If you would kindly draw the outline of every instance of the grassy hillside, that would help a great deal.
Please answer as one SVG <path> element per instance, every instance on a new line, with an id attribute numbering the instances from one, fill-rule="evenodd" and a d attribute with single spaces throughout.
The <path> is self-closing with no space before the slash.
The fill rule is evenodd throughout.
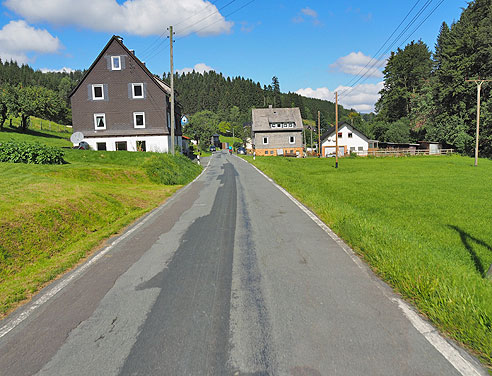
<path id="1" fill-rule="evenodd" d="M 446 157 L 378 158 L 345 158 L 340 161 L 340 169 L 334 169 L 334 159 L 296 159 L 257 157 L 255 162 L 247 158 L 317 213 L 321 219 L 354 248 L 371 266 L 380 275 L 407 299 L 411 301 L 439 328 L 477 353 L 487 365 L 492 366 L 492 280 L 486 279 L 486 272 L 492 262 L 492 160 L 480 160 L 478 167 L 474 167 L 472 158 L 453 156 Z"/>
<path id="2" fill-rule="evenodd" d="M 147 173 L 147 167 L 158 161 L 160 170 L 163 164 L 171 169 L 180 169 L 185 164 L 186 175 L 183 181 L 189 181 L 197 175 L 201 168 L 184 159 L 178 158 L 169 164 L 170 156 L 151 153 L 113 152 L 89 151 L 65 149 L 66 165 L 35 165 L 0 163 L 0 189 L 2 196 L 0 203 L 0 317 L 4 316 L 20 302 L 25 300 L 49 281 L 55 278 L 85 257 L 106 238 L 117 232 L 145 213 L 158 206 L 182 186 L 178 185 L 169 186 L 154 183 Z M 0 142 L 10 139 L 41 142 L 50 145 L 69 147 L 65 134 L 41 131 L 23 135 L 12 131 L 0 132 Z"/>

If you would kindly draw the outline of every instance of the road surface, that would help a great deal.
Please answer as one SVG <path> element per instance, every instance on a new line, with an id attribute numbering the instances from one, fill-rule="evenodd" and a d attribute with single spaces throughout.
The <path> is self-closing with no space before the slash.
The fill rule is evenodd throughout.
<path id="1" fill-rule="evenodd" d="M 417 324 L 408 318 L 412 314 L 392 292 L 348 252 L 294 202 L 250 165 L 234 156 L 216 153 L 202 176 L 129 230 L 85 269 L 72 272 L 46 289 L 34 300 L 0 323 L 0 375 L 225 375 L 434 375 L 487 374 L 469 355 L 445 341 L 431 328 Z M 54 289 L 61 284 L 65 287 L 55 294 Z M 452 352 L 435 345 L 436 341 Z"/>

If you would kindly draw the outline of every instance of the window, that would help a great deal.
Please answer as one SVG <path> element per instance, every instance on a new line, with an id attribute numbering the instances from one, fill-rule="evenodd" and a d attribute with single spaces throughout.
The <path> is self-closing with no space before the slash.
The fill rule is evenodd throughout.
<path id="1" fill-rule="evenodd" d="M 127 142 L 125 141 L 117 141 L 119 142 L 115 142 L 115 149 L 118 151 L 126 151 L 127 149 Z"/>
<path id="2" fill-rule="evenodd" d="M 102 130 L 106 129 L 106 125 L 105 114 L 94 114 L 94 119 L 95 129 L 98 130 Z"/>
<path id="3" fill-rule="evenodd" d="M 92 87 L 92 99 L 95 100 L 104 100 L 104 85 L 102 84 L 93 84 Z"/>
<path id="4" fill-rule="evenodd" d="M 145 128 L 145 113 L 143 112 L 135 112 L 133 113 L 134 117 L 134 127 L 137 128 Z"/>
<path id="5" fill-rule="evenodd" d="M 338 134 L 338 138 L 342 138 L 342 132 L 339 132 Z"/>
<path id="6" fill-rule="evenodd" d="M 107 150 L 106 145 L 106 143 L 104 142 L 98 142 L 97 145 L 97 150 L 99 151 L 103 151 Z"/>
<path id="7" fill-rule="evenodd" d="M 132 97 L 135 99 L 144 98 L 144 96 L 143 83 L 133 83 L 132 86 Z"/>
<path id="8" fill-rule="evenodd" d="M 264 145 L 268 144 L 268 137 L 263 137 L 263 143 Z"/>
<path id="9" fill-rule="evenodd" d="M 269 153 L 269 151 L 267 150 L 265 150 L 265 155 L 268 155 Z"/>
<path id="10" fill-rule="evenodd" d="M 146 142 L 144 141 L 138 141 L 137 139 L 136 143 L 137 151 L 140 151 L 145 152 L 146 150 Z"/>
<path id="11" fill-rule="evenodd" d="M 350 152 L 355 152 L 355 147 L 350 147 Z"/>
<path id="12" fill-rule="evenodd" d="M 353 134 L 352 133 L 348 133 L 348 138 L 352 138 L 353 136 Z"/>
<path id="13" fill-rule="evenodd" d="M 290 144 L 294 144 L 295 142 L 295 136 L 290 136 L 289 138 L 289 142 Z"/>
<path id="14" fill-rule="evenodd" d="M 361 146 L 359 146 L 358 149 L 358 151 L 363 151 L 363 147 Z"/>
<path id="15" fill-rule="evenodd" d="M 119 56 L 111 56 L 111 62 L 112 70 L 121 70 L 121 57 Z"/>

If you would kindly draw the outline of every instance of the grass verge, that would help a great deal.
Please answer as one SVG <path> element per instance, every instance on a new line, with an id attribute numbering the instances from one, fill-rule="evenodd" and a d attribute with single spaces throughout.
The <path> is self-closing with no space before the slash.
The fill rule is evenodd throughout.
<path id="1" fill-rule="evenodd" d="M 412 303 L 442 331 L 471 349 L 488 367 L 492 367 L 492 281 L 486 278 L 487 271 L 492 262 L 492 186 L 492 160 L 480 160 L 478 167 L 473 167 L 473 159 L 457 156 L 444 157 L 374 158 L 345 158 L 340 161 L 340 169 L 334 169 L 334 159 L 300 159 L 257 157 L 254 162 L 251 157 L 245 157 L 310 208 L 371 265 L 372 269 Z"/>
<path id="2" fill-rule="evenodd" d="M 65 159 L 69 164 L 61 165 L 37 165 L 0 163 L 0 189 L 2 196 L 0 203 L 0 318 L 4 317 L 19 304 L 27 299 L 50 281 L 56 278 L 86 257 L 107 238 L 116 233 L 139 217 L 161 204 L 178 189 L 198 175 L 201 168 L 185 158 L 148 153 L 85 151 L 65 149 Z M 155 177 L 163 171 L 169 176 L 178 176 L 180 180 L 171 182 L 180 185 L 162 185 Z M 39 135 L 26 135 L 35 137 L 35 141 L 51 144 L 53 140 L 49 132 Z M 145 169 L 149 164 L 158 166 L 151 178 Z M 0 131 L 0 142 L 5 133 Z M 62 138 L 55 141 L 64 142 Z M 20 142 L 27 138 L 21 137 Z"/>

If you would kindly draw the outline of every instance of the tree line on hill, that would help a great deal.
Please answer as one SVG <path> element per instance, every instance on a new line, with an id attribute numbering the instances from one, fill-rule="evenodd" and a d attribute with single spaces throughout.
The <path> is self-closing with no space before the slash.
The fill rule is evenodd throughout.
<path id="1" fill-rule="evenodd" d="M 4 62 L 0 60 L 0 130 L 2 130 L 8 118 L 20 117 L 22 130 L 29 126 L 29 116 L 34 116 L 64 124 L 71 124 L 71 110 L 68 95 L 85 73 L 81 71 L 68 72 L 42 72 L 34 69 L 24 64 L 20 66 L 16 62 L 10 61 Z"/>
<path id="2" fill-rule="evenodd" d="M 434 52 L 422 41 L 413 41 L 403 48 L 391 53 L 384 71 L 384 86 L 379 100 L 376 105 L 377 116 L 364 126 L 371 137 L 383 141 L 406 142 L 423 140 L 438 141 L 451 146 L 461 153 L 472 154 L 475 146 L 477 99 L 477 87 L 475 83 L 465 81 L 469 79 L 492 79 L 492 2 L 488 0 L 473 0 L 463 11 L 458 21 L 449 26 L 444 22 L 441 26 Z M 492 81 L 482 85 L 481 98 L 482 96 L 479 146 L 481 155 L 492 158 Z"/>
<path id="3" fill-rule="evenodd" d="M 177 99 L 186 114 L 192 115 L 206 111 L 208 115 L 212 116 L 216 131 L 221 132 L 218 126 L 221 122 L 231 123 L 231 110 L 237 117 L 234 127 L 246 125 L 251 122 L 251 108 L 264 108 L 270 105 L 274 107 L 299 107 L 303 119 L 308 120 L 308 123 L 317 122 L 318 111 L 320 111 L 320 123 L 322 132 L 331 127 L 335 122 L 335 103 L 323 100 L 304 97 L 294 92 L 281 93 L 279 79 L 274 75 L 271 84 L 262 87 L 260 83 L 241 77 L 226 77 L 214 71 L 199 73 L 194 71 L 189 73 L 175 74 L 174 81 L 177 94 Z M 348 110 L 339 105 L 339 119 L 349 121 L 351 116 L 357 113 L 353 110 Z M 162 75 L 165 82 L 170 82 L 170 73 Z"/>

